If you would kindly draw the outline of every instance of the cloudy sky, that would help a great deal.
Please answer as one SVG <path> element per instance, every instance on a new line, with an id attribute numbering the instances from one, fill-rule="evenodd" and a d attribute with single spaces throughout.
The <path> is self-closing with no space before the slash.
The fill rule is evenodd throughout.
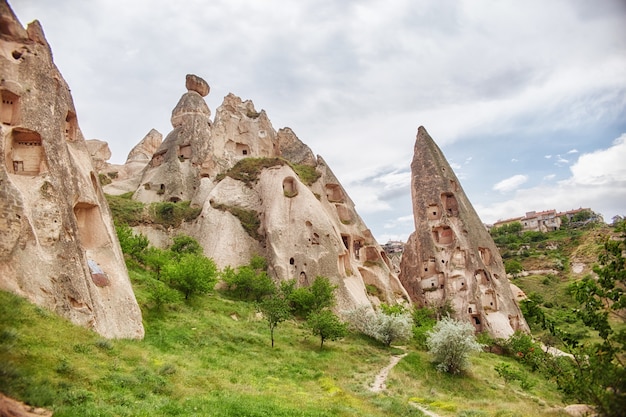
<path id="1" fill-rule="evenodd" d="M 84 136 L 108 141 L 113 154 L 111 162 L 122 163 L 131 148 L 153 127 L 165 135 L 171 130 L 170 113 L 183 93 L 186 73 L 201 75 L 212 87 L 206 100 L 213 113 L 229 92 L 254 102 L 257 109 L 265 109 L 275 129 L 287 126 L 328 163 L 357 205 L 357 210 L 380 242 L 406 238 L 414 230 L 410 197 L 410 166 L 417 127 L 423 125 L 440 146 L 484 223 L 522 215 L 531 210 L 591 208 L 610 222 L 613 215 L 626 215 L 626 0 L 528 0 L 524 1 L 466 0 L 315 0 L 185 0 L 9 0 L 23 25 L 38 18 L 53 49 L 55 62 L 72 89 L 80 126 Z"/>

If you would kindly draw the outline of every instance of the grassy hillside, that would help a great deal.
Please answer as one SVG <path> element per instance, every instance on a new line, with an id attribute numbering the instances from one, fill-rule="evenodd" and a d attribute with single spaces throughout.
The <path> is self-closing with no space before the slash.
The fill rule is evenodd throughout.
<path id="1" fill-rule="evenodd" d="M 493 369 L 496 364 L 507 363 L 519 367 L 512 359 L 487 353 L 475 356 L 472 373 L 462 376 L 453 376 L 436 372 L 426 353 L 411 346 L 406 347 L 408 354 L 391 372 L 386 393 L 374 394 L 368 390 L 376 375 L 400 349 L 386 349 L 377 342 L 359 335 L 351 335 L 342 341 L 326 343 L 323 350 L 319 350 L 319 341 L 305 331 L 301 323 L 294 321 L 282 322 L 276 333 L 276 347 L 271 349 L 266 321 L 259 318 L 252 304 L 228 299 L 217 293 L 197 297 L 190 303 L 181 303 L 159 314 L 147 308 L 146 272 L 136 268 L 130 273 L 143 312 L 146 335 L 144 341 L 106 340 L 90 331 L 73 325 L 51 313 L 8 293 L 0 292 L 0 391 L 33 405 L 49 407 L 58 416 L 369 416 L 421 416 L 421 412 L 410 403 L 416 403 L 443 416 L 515 416 L 564 415 L 556 410 L 562 406 L 554 386 L 537 375 L 530 375 L 532 388 L 524 390 L 515 383 L 505 384 Z"/>
<path id="2" fill-rule="evenodd" d="M 572 283 L 577 282 L 590 273 L 602 249 L 605 240 L 614 230 L 603 223 L 593 223 L 581 228 L 565 228 L 547 233 L 533 232 L 523 232 L 499 235 L 492 233 L 508 270 L 516 263 L 524 273 L 515 273 L 512 282 L 519 287 L 542 307 L 547 317 L 557 324 L 559 328 L 576 337 L 581 342 L 598 340 L 594 331 L 589 331 L 576 316 L 574 310 L 578 307 L 570 291 Z M 548 343 L 554 342 L 545 330 L 541 329 L 537 324 L 532 327 L 534 336 Z"/>

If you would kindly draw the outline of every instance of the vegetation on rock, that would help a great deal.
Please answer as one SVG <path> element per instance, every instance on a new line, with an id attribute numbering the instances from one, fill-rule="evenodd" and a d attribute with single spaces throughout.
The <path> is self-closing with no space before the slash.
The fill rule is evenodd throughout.
<path id="1" fill-rule="evenodd" d="M 240 207 L 221 204 L 211 202 L 212 207 L 219 210 L 228 212 L 239 219 L 244 230 L 253 238 L 260 241 L 263 238 L 259 232 L 260 224 L 259 213 L 253 210 L 244 209 Z"/>

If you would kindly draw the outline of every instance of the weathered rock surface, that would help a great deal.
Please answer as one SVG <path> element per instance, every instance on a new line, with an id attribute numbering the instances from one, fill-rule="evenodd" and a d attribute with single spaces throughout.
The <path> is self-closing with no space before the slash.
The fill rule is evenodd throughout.
<path id="1" fill-rule="evenodd" d="M 0 392 L 0 417 L 50 417 L 53 415 L 52 411 L 42 408 L 30 406 L 24 403 L 5 396 Z"/>
<path id="2" fill-rule="evenodd" d="M 106 193 L 112 195 L 118 195 L 130 192 L 134 192 L 138 187 L 141 180 L 141 173 L 151 160 L 154 153 L 158 150 L 162 143 L 163 139 L 162 134 L 152 128 L 146 135 L 128 154 L 125 164 L 121 165 L 110 164 L 106 164 L 99 171 L 115 181 L 102 187 Z"/>
<path id="3" fill-rule="evenodd" d="M 173 129 L 153 155 L 150 162 L 139 175 L 140 179 L 133 198 L 145 203 L 190 201 L 193 206 L 203 208 L 200 215 L 194 222 L 184 223 L 179 229 L 166 230 L 146 225 L 136 228 L 157 245 L 167 245 L 176 234 L 184 233 L 194 237 L 202 244 L 206 256 L 213 258 L 220 267 L 246 265 L 254 254 L 266 256 L 272 274 L 276 280 L 296 279 L 299 285 L 308 285 L 319 275 L 327 276 L 338 288 L 338 310 L 384 302 L 392 304 L 408 301 L 408 295 L 392 271 L 387 257 L 355 210 L 354 204 L 323 159 L 317 156 L 288 127 L 275 132 L 264 110 L 257 111 L 251 101 L 244 101 L 232 94 L 227 95 L 216 113 L 214 122 L 201 93 L 209 90 L 197 88 L 205 82 L 200 77 L 187 75 L 187 91 L 173 110 L 171 121 Z M 239 161 L 246 158 L 273 158 L 267 167 L 246 181 L 223 175 Z M 245 231 L 240 220 L 231 213 L 236 210 L 245 210 L 258 218 L 258 229 Z M 319 176 L 308 185 L 294 171 L 293 164 L 307 166 Z M 365 284 L 378 287 L 378 296 L 368 295 Z M 116 180 L 106 190 L 118 186 Z"/>
<path id="4" fill-rule="evenodd" d="M 106 201 L 90 158 L 90 153 L 79 127 L 69 88 L 53 62 L 51 51 L 40 24 L 36 21 L 23 28 L 5 0 L 0 0 L 0 93 L 2 97 L 0 112 L 0 153 L 3 157 L 0 171 L 0 288 L 13 292 L 54 311 L 76 323 L 91 328 L 106 337 L 141 338 L 144 333 L 140 311 L 134 296 Z"/>
<path id="5" fill-rule="evenodd" d="M 457 319 L 470 321 L 478 331 L 488 331 L 492 336 L 506 338 L 516 330 L 529 331 L 528 327 L 511 290 L 500 255 L 493 241 L 464 192 L 457 178 L 440 150 L 424 128 L 420 127 L 417 134 L 412 163 L 412 199 L 415 229 L 405 247 L 401 263 L 400 280 L 413 300 L 419 305 L 440 305 L 447 301 L 451 302 Z"/>

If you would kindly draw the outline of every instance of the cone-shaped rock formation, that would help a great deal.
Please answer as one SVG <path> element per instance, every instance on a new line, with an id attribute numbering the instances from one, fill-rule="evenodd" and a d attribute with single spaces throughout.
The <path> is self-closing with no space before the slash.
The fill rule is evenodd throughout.
<path id="1" fill-rule="evenodd" d="M 0 288 L 11 291 L 52 310 L 78 324 L 91 328 L 106 337 L 141 338 L 144 333 L 140 311 L 132 290 L 109 210 L 78 123 L 69 88 L 53 62 L 50 48 L 39 23 L 35 20 L 25 31 L 5 0 L 0 0 L 0 92 L 2 99 L 0 114 L 0 154 L 3 158 L 0 169 Z"/>
<path id="2" fill-rule="evenodd" d="M 457 319 L 471 321 L 477 331 L 486 331 L 495 337 L 507 337 L 517 330 L 528 331 L 528 327 L 512 294 L 500 255 L 492 239 L 464 192 L 458 180 L 441 151 L 424 128 L 420 127 L 417 134 L 412 163 L 412 199 L 415 227 L 405 247 L 401 263 L 400 279 L 412 299 L 419 305 L 439 306 L 447 302 L 451 303 Z"/>

